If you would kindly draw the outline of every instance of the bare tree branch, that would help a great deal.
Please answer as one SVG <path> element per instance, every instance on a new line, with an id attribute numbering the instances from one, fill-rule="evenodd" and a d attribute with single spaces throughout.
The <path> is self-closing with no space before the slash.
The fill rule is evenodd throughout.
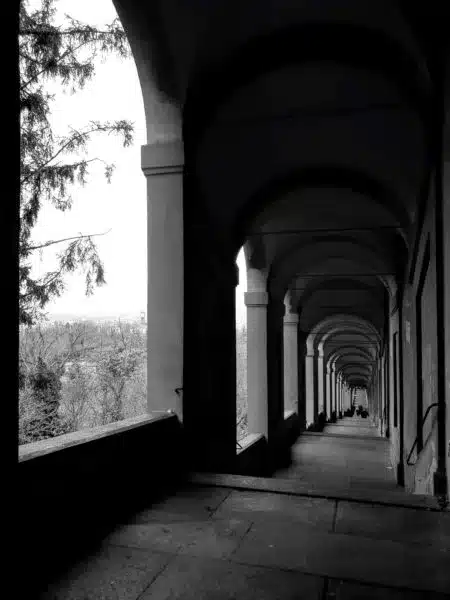
<path id="1" fill-rule="evenodd" d="M 76 239 L 81 239 L 93 237 L 98 236 L 102 236 L 107 234 L 113 229 L 110 229 L 104 232 L 100 233 L 81 235 L 65 238 L 58 240 L 51 240 L 45 243 L 39 245 L 27 247 L 27 250 L 32 251 L 39 249 L 45 248 L 52 245 L 57 244 Z"/>

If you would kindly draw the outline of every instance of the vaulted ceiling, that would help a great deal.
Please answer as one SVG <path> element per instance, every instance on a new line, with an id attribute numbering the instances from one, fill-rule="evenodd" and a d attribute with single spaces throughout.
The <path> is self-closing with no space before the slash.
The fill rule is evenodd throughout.
<path id="1" fill-rule="evenodd" d="M 345 315 L 355 315 L 383 339 L 387 312 L 403 277 L 419 203 L 427 187 L 430 170 L 430 125 L 433 88 L 431 43 L 439 28 L 439 3 L 428 2 L 426 11 L 399 0 L 304 0 L 296 3 L 286 0 L 167 0 L 156 2 L 114 0 L 130 39 L 142 84 L 147 115 L 168 120 L 178 109 L 190 172 L 196 176 L 199 195 L 211 223 L 223 240 L 229 240 L 236 254 L 244 243 L 250 267 L 265 272 L 270 299 L 282 301 L 287 292 L 300 315 L 300 330 L 309 333 L 334 316 L 341 315 L 341 324 L 325 346 L 327 352 L 342 345 L 339 364 L 351 381 L 367 381 L 372 371 L 371 345 L 345 321 Z M 154 110 L 155 83 L 165 96 Z"/>

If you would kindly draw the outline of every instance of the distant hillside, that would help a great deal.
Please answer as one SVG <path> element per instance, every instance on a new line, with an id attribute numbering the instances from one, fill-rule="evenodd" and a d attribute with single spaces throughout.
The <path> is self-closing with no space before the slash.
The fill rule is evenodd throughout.
<path id="1" fill-rule="evenodd" d="M 133 321 L 140 320 L 140 313 L 121 313 L 113 315 L 95 314 L 87 315 L 71 313 L 54 313 L 48 315 L 49 320 L 53 322 L 58 321 L 63 322 L 88 320 L 105 322 L 112 321 L 116 321 L 120 319 L 124 321 Z"/>

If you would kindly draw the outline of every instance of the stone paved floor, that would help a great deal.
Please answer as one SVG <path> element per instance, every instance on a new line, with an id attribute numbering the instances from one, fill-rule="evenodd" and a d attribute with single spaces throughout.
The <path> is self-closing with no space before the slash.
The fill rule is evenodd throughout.
<path id="1" fill-rule="evenodd" d="M 425 599 L 436 600 L 450 597 L 450 513 L 301 495 L 233 488 L 225 485 L 198 485 L 185 483 L 176 495 L 172 495 L 136 515 L 126 523 L 119 524 L 103 541 L 96 553 L 74 567 L 60 581 L 51 583 L 41 598 L 49 599 L 192 600 L 271 599 L 288 600 Z M 310 436 L 314 441 L 299 440 L 294 453 L 302 465 L 312 466 L 307 477 L 313 477 L 313 467 L 324 474 L 335 468 L 341 475 L 349 471 L 372 484 L 392 481 L 391 475 L 378 479 L 383 461 L 381 447 L 368 438 L 364 452 L 349 436 L 337 452 L 331 437 Z M 358 468 L 366 459 L 370 467 L 361 475 Z M 299 461 L 291 469 L 291 477 L 300 472 Z"/>
<path id="2" fill-rule="evenodd" d="M 284 479 L 291 478 L 315 486 L 331 486 L 336 489 L 363 488 L 374 487 L 378 490 L 393 491 L 400 491 L 395 480 L 395 472 L 389 463 L 389 440 L 380 437 L 375 427 L 371 426 L 369 420 L 357 417 L 341 419 L 337 424 L 326 425 L 322 433 L 306 433 L 301 436 L 293 448 L 293 463 L 289 468 L 278 471 L 276 477 Z"/>

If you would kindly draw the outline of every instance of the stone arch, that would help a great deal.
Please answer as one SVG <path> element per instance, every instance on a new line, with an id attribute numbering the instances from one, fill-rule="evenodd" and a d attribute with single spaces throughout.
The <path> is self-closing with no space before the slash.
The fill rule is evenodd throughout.
<path id="1" fill-rule="evenodd" d="M 233 229 L 236 239 L 235 243 L 240 247 L 243 243 L 254 221 L 264 208 L 277 201 L 280 196 L 296 189 L 323 187 L 330 187 L 340 189 L 348 189 L 361 194 L 388 210 L 391 214 L 394 222 L 398 224 L 403 247 L 406 254 L 408 247 L 407 231 L 410 225 L 410 218 L 403 204 L 394 191 L 388 188 L 386 184 L 361 171 L 336 165 L 321 165 L 287 171 L 282 175 L 273 179 L 270 184 L 265 186 L 253 195 L 236 217 Z"/>
<path id="2" fill-rule="evenodd" d="M 318 341 L 317 345 L 318 351 L 324 353 L 324 347 L 328 340 L 335 336 L 342 335 L 356 335 L 365 338 L 366 341 L 363 343 L 367 344 L 373 341 L 361 330 L 345 330 L 340 327 L 336 327 L 324 334 L 322 338 Z M 371 354 L 372 359 L 375 359 L 377 352 L 376 347 L 375 349 L 376 344 L 368 346 L 373 351 L 373 355 Z M 359 340 L 354 342 L 354 346 L 358 348 L 358 342 L 361 343 L 361 340 Z M 349 341 L 345 342 L 350 344 Z"/>
<path id="3" fill-rule="evenodd" d="M 392 283 L 381 270 L 392 268 L 388 263 L 378 256 L 376 250 L 367 244 L 348 236 L 331 236 L 325 237 L 319 236 L 287 249 L 271 266 L 269 276 L 271 291 L 282 286 L 283 291 L 295 280 L 304 278 L 308 279 L 311 274 L 315 277 L 315 271 L 328 260 L 334 260 L 352 263 L 361 268 L 361 273 L 364 274 L 364 267 L 373 270 L 373 275 L 386 289 L 391 297 L 395 292 Z M 308 256 L 308 269 L 299 272 L 300 264 L 306 262 Z M 333 247 L 335 252 L 343 252 L 329 257 L 329 246 Z M 332 273 L 322 275 L 324 280 L 334 275 Z M 285 264 L 292 264 L 290 271 L 286 270 Z M 352 273 L 341 276 L 351 279 Z M 300 254 L 302 258 L 295 260 Z M 356 272 L 355 276 L 356 280 L 358 276 Z"/>
<path id="4" fill-rule="evenodd" d="M 336 314 L 325 319 L 317 324 L 313 330 L 309 334 L 306 342 L 308 351 L 314 352 L 314 347 L 313 345 L 316 338 L 320 331 L 328 326 L 337 325 L 341 326 L 345 324 L 355 325 L 359 325 L 366 328 L 372 334 L 377 338 L 381 338 L 380 334 L 374 326 L 368 321 L 360 317 L 349 314 Z"/>
<path id="5" fill-rule="evenodd" d="M 398 42 L 384 32 L 360 24 L 324 22 L 317 21 L 298 23 L 251 39 L 239 47 L 220 63 L 198 71 L 189 81 L 183 112 L 183 138 L 191 140 L 197 145 L 214 117 L 219 106 L 226 102 L 233 92 L 269 70 L 275 70 L 287 64 L 330 59 L 349 66 L 360 67 L 380 74 L 395 85 L 408 106 L 414 107 L 424 123 L 428 123 L 430 102 L 428 83 L 416 61 Z M 329 53 L 329 47 L 333 47 L 333 57 Z M 325 38 L 328 44 L 322 43 Z"/>

